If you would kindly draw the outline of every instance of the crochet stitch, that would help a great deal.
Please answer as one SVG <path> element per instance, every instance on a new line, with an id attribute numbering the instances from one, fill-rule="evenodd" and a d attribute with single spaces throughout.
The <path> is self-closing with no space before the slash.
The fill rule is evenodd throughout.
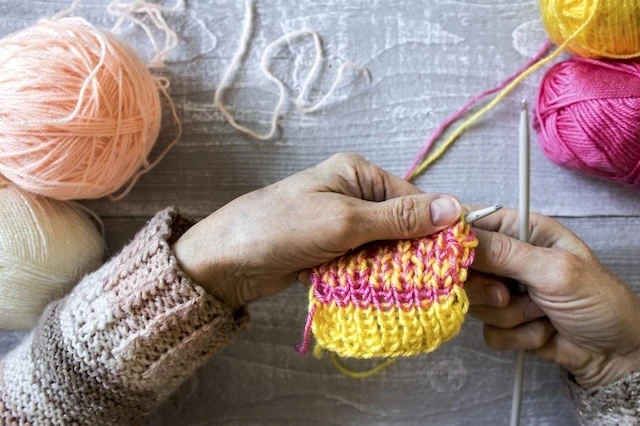
<path id="1" fill-rule="evenodd" d="M 418 239 L 378 243 L 360 248 L 315 269 L 310 274 L 312 286 L 309 292 L 309 313 L 305 328 L 303 344 L 296 349 L 303 354 L 308 351 L 311 331 L 317 342 L 317 349 L 330 351 L 341 357 L 365 358 L 410 356 L 433 351 L 459 332 L 469 305 L 463 286 L 474 258 L 474 248 L 479 244 L 469 225 L 461 222 L 434 235 Z"/>

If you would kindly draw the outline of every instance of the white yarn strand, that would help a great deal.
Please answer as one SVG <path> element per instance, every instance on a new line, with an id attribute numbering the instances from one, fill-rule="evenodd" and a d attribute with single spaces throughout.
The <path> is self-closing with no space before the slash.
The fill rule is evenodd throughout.
<path id="1" fill-rule="evenodd" d="M 363 73 L 369 82 L 371 80 L 370 75 L 366 69 L 352 62 L 347 61 L 341 64 L 334 80 L 328 92 L 313 105 L 305 105 L 304 100 L 314 80 L 318 77 L 323 60 L 324 62 L 322 43 L 318 33 L 308 28 L 304 28 L 285 34 L 267 45 L 261 57 L 260 68 L 263 74 L 276 85 L 280 94 L 270 120 L 270 129 L 267 133 L 261 134 L 238 123 L 224 103 L 224 94 L 230 84 L 231 80 L 247 53 L 254 20 L 252 0 L 245 0 L 245 11 L 242 32 L 238 47 L 214 95 L 214 105 L 233 128 L 258 140 L 265 141 L 272 139 L 277 131 L 279 116 L 286 98 L 286 88 L 282 80 L 270 71 L 269 65 L 272 58 L 272 51 L 284 44 L 309 35 L 313 40 L 315 52 L 315 58 L 311 69 L 305 80 L 295 103 L 297 109 L 304 113 L 314 112 L 323 107 L 335 92 L 343 78 L 344 72 L 347 68 L 353 69 Z"/>
<path id="2" fill-rule="evenodd" d="M 139 26 L 145 33 L 149 39 L 156 54 L 149 64 L 150 67 L 163 67 L 165 60 L 169 53 L 177 47 L 178 43 L 178 37 L 176 33 L 167 22 L 163 14 L 178 11 L 184 7 L 184 0 L 177 0 L 173 6 L 164 6 L 144 0 L 135 0 L 127 2 L 122 0 L 113 0 L 107 5 L 107 10 L 111 15 L 119 18 L 111 31 L 114 32 L 120 27 L 125 20 L 129 20 Z M 164 47 L 160 48 L 155 38 L 151 32 L 151 28 L 140 19 L 136 18 L 135 15 L 141 15 L 146 16 L 150 19 L 153 26 L 164 34 Z"/>
<path id="3" fill-rule="evenodd" d="M 163 14 L 177 11 L 184 8 L 184 0 L 177 0 L 173 6 L 163 6 L 159 4 L 145 0 L 134 0 L 130 1 L 120 0 L 112 0 L 107 6 L 107 12 L 112 16 L 118 18 L 117 21 L 111 29 L 111 33 L 117 31 L 124 22 L 128 20 L 139 26 L 146 35 L 153 48 L 155 55 L 151 60 L 149 66 L 157 68 L 163 67 L 166 57 L 178 46 L 178 37 L 176 33 L 167 22 Z M 156 39 L 152 33 L 150 26 L 134 15 L 140 15 L 147 16 L 154 27 L 164 34 L 164 47 L 160 48 Z M 54 14 L 50 19 L 55 20 L 67 17 L 75 12 L 82 0 L 74 0 L 69 7 Z"/>

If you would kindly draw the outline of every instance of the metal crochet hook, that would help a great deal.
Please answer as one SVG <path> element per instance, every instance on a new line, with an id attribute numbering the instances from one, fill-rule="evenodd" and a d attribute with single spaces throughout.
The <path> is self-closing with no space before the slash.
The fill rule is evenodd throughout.
<path id="1" fill-rule="evenodd" d="M 490 207 L 489 207 L 470 212 L 464 217 L 464 221 L 469 224 L 486 217 L 498 211 L 504 207 L 500 205 L 495 205 Z"/>

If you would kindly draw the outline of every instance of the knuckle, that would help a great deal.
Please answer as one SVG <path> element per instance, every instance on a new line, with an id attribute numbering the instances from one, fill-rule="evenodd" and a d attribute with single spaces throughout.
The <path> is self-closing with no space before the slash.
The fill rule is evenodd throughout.
<path id="1" fill-rule="evenodd" d="M 409 197 L 404 197 L 398 199 L 394 204 L 393 214 L 395 223 L 401 235 L 409 237 L 417 234 L 421 228 L 421 224 L 419 212 L 419 205 L 415 200 Z"/>
<path id="2" fill-rule="evenodd" d="M 529 339 L 532 349 L 536 349 L 542 347 L 546 342 L 548 337 L 545 329 L 545 325 L 542 323 L 538 323 L 538 324 L 533 330 L 533 331 L 529 337 Z"/>
<path id="3" fill-rule="evenodd" d="M 485 343 L 492 349 L 497 350 L 503 350 L 505 346 L 502 337 L 498 331 L 494 328 L 489 326 L 485 326 L 483 331 Z"/>
<path id="4" fill-rule="evenodd" d="M 348 153 L 338 153 L 333 155 L 329 160 L 332 164 L 342 164 L 351 166 L 355 166 L 363 162 L 364 160 L 359 154 L 346 152 Z"/>
<path id="5" fill-rule="evenodd" d="M 500 268 L 504 268 L 509 264 L 512 254 L 513 248 L 513 244 L 510 238 L 502 234 L 494 233 L 492 235 L 493 240 L 490 246 L 489 254 L 498 266 Z"/>
<path id="6" fill-rule="evenodd" d="M 353 228 L 357 223 L 359 219 L 358 214 L 358 210 L 350 204 L 346 203 L 341 203 L 339 207 L 336 208 L 334 212 L 335 216 L 334 220 L 339 233 L 343 235 L 352 232 Z"/>
<path id="7" fill-rule="evenodd" d="M 582 270 L 579 258 L 571 252 L 560 250 L 554 254 L 555 273 L 557 284 L 564 289 L 566 289 L 574 285 L 579 280 L 579 276 Z"/>
<path id="8" fill-rule="evenodd" d="M 391 185 L 389 181 L 389 175 L 380 167 L 376 165 L 372 164 L 371 167 L 372 182 L 374 183 L 374 197 L 375 201 L 382 201 L 389 198 L 389 189 Z"/>
<path id="9" fill-rule="evenodd" d="M 539 213 L 533 212 L 531 213 L 530 214 L 530 226 L 534 228 L 539 227 L 546 227 L 550 224 L 551 219 Z"/>

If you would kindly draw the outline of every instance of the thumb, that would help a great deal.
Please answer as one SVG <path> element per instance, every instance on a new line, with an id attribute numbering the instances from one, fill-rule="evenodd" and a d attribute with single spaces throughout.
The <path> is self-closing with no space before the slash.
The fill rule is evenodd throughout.
<path id="1" fill-rule="evenodd" d="M 364 228 L 361 234 L 367 241 L 420 238 L 435 233 L 455 223 L 460 219 L 462 212 L 462 206 L 458 200 L 450 196 L 435 194 L 416 194 L 380 202 L 364 202 L 365 216 L 367 220 L 362 224 Z"/>

